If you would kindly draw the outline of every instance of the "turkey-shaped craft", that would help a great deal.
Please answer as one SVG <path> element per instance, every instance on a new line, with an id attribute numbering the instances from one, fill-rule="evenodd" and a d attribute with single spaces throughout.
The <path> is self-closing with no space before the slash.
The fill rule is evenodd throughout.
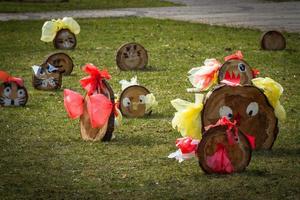
<path id="1" fill-rule="evenodd" d="M 78 93 L 68 89 L 64 89 L 64 105 L 67 112 L 70 118 L 75 119 L 80 117 L 81 135 L 82 139 L 85 140 L 97 141 L 99 140 L 106 141 L 110 141 L 114 130 L 115 122 L 116 118 L 121 118 L 120 113 L 115 106 L 114 99 L 114 93 L 107 81 L 111 78 L 110 74 L 105 70 L 100 70 L 95 66 L 91 64 L 88 64 L 83 67 L 83 71 L 90 75 L 80 80 L 81 86 L 86 90 L 87 94 L 83 97 Z"/>
<path id="2" fill-rule="evenodd" d="M 62 76 L 60 71 L 59 70 L 59 69 L 48 63 L 45 63 L 40 66 L 35 65 L 33 66 L 32 67 L 33 73 L 32 78 L 32 82 L 33 86 L 35 89 L 44 90 L 55 90 L 61 88 L 62 80 Z"/>
<path id="3" fill-rule="evenodd" d="M 11 76 L 6 72 L 2 71 L 0 71 L 0 106 L 24 106 L 27 102 L 28 98 L 28 94 L 26 89 L 24 85 L 24 81 L 20 78 L 15 77 Z"/>
<path id="4" fill-rule="evenodd" d="M 123 45 L 118 49 L 116 57 L 117 66 L 122 70 L 138 70 L 143 69 L 146 67 L 148 60 L 148 56 L 147 52 L 143 46 L 137 43 L 128 43 Z"/>
<path id="5" fill-rule="evenodd" d="M 189 88 L 187 92 L 200 92 L 209 90 L 210 88 L 218 83 L 230 83 L 243 85 L 246 84 L 251 84 L 251 80 L 256 77 L 259 73 L 259 71 L 255 69 L 251 69 L 248 63 L 243 59 L 243 55 L 241 51 L 237 51 L 237 52 L 224 58 L 225 62 L 223 65 L 215 59 L 206 59 L 203 66 L 199 67 L 193 68 L 188 72 L 190 81 L 194 88 Z"/>
<path id="6" fill-rule="evenodd" d="M 77 43 L 76 37 L 75 35 L 79 34 L 80 30 L 80 26 L 79 25 L 73 18 L 69 17 L 65 17 L 62 19 L 58 19 L 56 20 L 54 19 L 50 21 L 46 21 L 43 26 L 42 29 L 42 33 L 41 40 L 45 42 L 53 42 L 54 47 L 58 49 L 64 49 L 66 50 L 75 48 Z"/>
<path id="7" fill-rule="evenodd" d="M 143 86 L 139 85 L 137 81 L 137 77 L 133 77 L 130 81 L 122 80 L 121 79 L 120 83 L 122 87 L 122 91 L 119 98 L 119 104 L 120 110 L 122 114 L 123 115 L 127 117 L 141 117 L 145 115 L 150 114 L 152 113 L 152 109 L 158 104 L 156 100 L 154 95 L 146 88 Z"/>

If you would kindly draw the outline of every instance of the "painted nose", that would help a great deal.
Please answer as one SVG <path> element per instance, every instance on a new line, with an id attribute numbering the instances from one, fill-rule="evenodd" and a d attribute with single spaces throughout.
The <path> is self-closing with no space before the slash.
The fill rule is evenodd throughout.
<path id="1" fill-rule="evenodd" d="M 13 99 L 11 101 L 11 105 L 15 105 L 13 104 L 15 103 Z"/>

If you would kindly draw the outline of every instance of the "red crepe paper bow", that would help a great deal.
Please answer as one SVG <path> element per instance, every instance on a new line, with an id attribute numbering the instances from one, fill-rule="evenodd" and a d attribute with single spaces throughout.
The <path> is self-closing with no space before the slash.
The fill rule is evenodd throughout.
<path id="1" fill-rule="evenodd" d="M 23 79 L 11 76 L 6 72 L 4 71 L 0 71 L 0 81 L 5 82 L 3 83 L 10 82 L 14 82 L 18 85 L 22 87 L 24 86 L 24 84 Z"/>
<path id="2" fill-rule="evenodd" d="M 178 138 L 176 141 L 176 146 L 181 150 L 182 154 L 196 153 L 195 152 L 198 146 L 199 141 L 195 140 L 194 140 L 190 137 L 186 137 L 182 138 Z"/>
<path id="3" fill-rule="evenodd" d="M 233 54 L 225 57 L 224 60 L 227 61 L 232 59 L 236 59 L 241 60 L 243 59 L 243 55 L 241 51 L 239 50 L 237 51 Z"/>
<path id="4" fill-rule="evenodd" d="M 87 64 L 83 67 L 83 71 L 87 72 L 86 73 L 90 74 L 90 76 L 82 78 L 80 81 L 81 84 L 83 88 L 87 91 L 88 95 L 92 95 L 95 91 L 101 92 L 100 91 L 103 87 L 102 80 L 104 79 L 109 80 L 111 77 L 107 70 L 100 70 L 95 66 L 92 64 Z"/>
<path id="5" fill-rule="evenodd" d="M 253 68 L 252 70 L 252 74 L 254 78 L 258 76 L 260 73 L 261 72 L 257 69 Z"/>

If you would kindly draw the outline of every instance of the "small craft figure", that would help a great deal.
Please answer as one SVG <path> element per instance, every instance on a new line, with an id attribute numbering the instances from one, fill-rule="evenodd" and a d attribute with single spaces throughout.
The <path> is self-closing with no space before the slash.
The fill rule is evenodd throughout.
<path id="1" fill-rule="evenodd" d="M 53 42 L 55 48 L 60 49 L 66 49 L 64 50 L 70 49 L 74 49 L 76 46 L 77 42 L 76 37 L 75 35 L 79 34 L 80 30 L 80 26 L 79 25 L 73 18 L 69 17 L 65 17 L 62 19 L 60 19 L 48 21 L 45 22 L 42 28 L 42 33 L 41 40 L 45 42 Z"/>
<path id="2" fill-rule="evenodd" d="M 11 76 L 6 72 L 2 71 L 0 71 L 0 106 L 24 106 L 27 102 L 28 98 L 28 94 L 26 89 L 24 85 L 24 81 L 20 78 L 15 77 Z"/>
<path id="3" fill-rule="evenodd" d="M 50 64 L 59 69 L 57 70 L 64 75 L 70 75 L 73 70 L 73 66 L 74 66 L 73 62 L 70 56 L 65 53 L 59 52 L 58 53 L 54 53 L 48 56 L 45 62 Z"/>
<path id="4" fill-rule="evenodd" d="M 35 65 L 33 66 L 32 67 L 33 71 L 32 82 L 33 86 L 35 89 L 44 90 L 55 90 L 61 88 L 62 80 L 62 76 L 60 71 L 59 70 L 59 69 L 48 63 L 45 63 L 40 66 Z"/>

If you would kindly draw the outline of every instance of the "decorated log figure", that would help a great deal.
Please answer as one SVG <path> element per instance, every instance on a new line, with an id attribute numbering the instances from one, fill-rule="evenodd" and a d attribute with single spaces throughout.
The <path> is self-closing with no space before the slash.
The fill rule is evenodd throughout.
<path id="1" fill-rule="evenodd" d="M 42 33 L 41 40 L 45 42 L 53 42 L 55 48 L 60 49 L 64 49 L 66 50 L 75 48 L 77 44 L 76 36 L 75 35 L 79 34 L 80 30 L 80 26 L 79 25 L 73 18 L 69 17 L 64 17 L 63 19 L 59 19 L 45 22 L 42 28 Z"/>
<path id="2" fill-rule="evenodd" d="M 104 70 L 102 71 L 98 69 L 98 68 L 91 64 L 88 64 L 83 67 L 83 71 L 90 75 L 80 80 L 81 86 L 86 90 L 87 94 L 83 97 L 78 93 L 68 89 L 64 89 L 64 104 L 67 112 L 70 118 L 75 119 L 80 117 L 81 135 L 83 140 L 99 141 L 97 140 L 107 141 L 111 140 L 115 125 L 120 123 L 121 114 L 115 105 L 114 98 L 114 93 L 107 81 L 111 78 L 108 72 Z"/>
<path id="3" fill-rule="evenodd" d="M 260 42 L 261 49 L 266 50 L 284 50 L 286 47 L 286 42 L 285 38 L 281 32 L 273 30 L 272 31 L 268 31 L 262 34 Z"/>
<path id="4" fill-rule="evenodd" d="M 62 76 L 60 71 L 59 70 L 59 69 L 48 63 L 44 63 L 40 66 L 35 65 L 33 66 L 32 67 L 33 71 L 32 80 L 32 84 L 35 89 L 44 90 L 53 90 L 60 89 L 62 84 Z"/>
<path id="5" fill-rule="evenodd" d="M 123 115 L 127 117 L 141 117 L 152 113 L 152 109 L 156 106 L 157 106 L 157 102 L 154 96 L 148 89 L 144 87 L 139 85 L 137 81 L 137 77 L 133 77 L 130 82 L 129 82 L 125 80 L 121 80 L 120 83 L 122 86 L 122 90 L 121 94 L 119 98 L 119 104 L 120 110 L 122 114 Z"/>
<path id="6" fill-rule="evenodd" d="M 252 69 L 247 62 L 243 59 L 243 55 L 241 51 L 237 51 L 237 52 L 224 58 L 225 62 L 223 65 L 215 59 L 206 59 L 203 66 L 199 67 L 193 68 L 188 72 L 190 81 L 194 88 L 189 88 L 187 92 L 201 92 L 209 90 L 210 88 L 218 83 L 231 83 L 243 85 L 246 84 L 251 84 L 251 80 L 256 77 L 260 72 L 256 69 Z"/>
<path id="7" fill-rule="evenodd" d="M 28 94 L 23 81 L 21 78 L 14 77 L 3 71 L 0 71 L 0 106 L 25 106 L 27 102 L 28 98 Z"/>
<path id="8" fill-rule="evenodd" d="M 144 69 L 146 66 L 148 62 L 148 56 L 147 52 L 143 46 L 137 43 L 128 43 L 123 45 L 118 49 L 116 57 L 117 66 L 122 70 L 137 70 Z"/>
<path id="9" fill-rule="evenodd" d="M 58 68 L 58 71 L 64 75 L 70 75 L 73 70 L 73 66 L 74 66 L 73 62 L 69 55 L 68 55 L 65 53 L 60 52 L 58 53 L 54 53 L 48 56 L 46 60 L 45 59 L 45 63 L 48 63 L 57 68 Z"/>

